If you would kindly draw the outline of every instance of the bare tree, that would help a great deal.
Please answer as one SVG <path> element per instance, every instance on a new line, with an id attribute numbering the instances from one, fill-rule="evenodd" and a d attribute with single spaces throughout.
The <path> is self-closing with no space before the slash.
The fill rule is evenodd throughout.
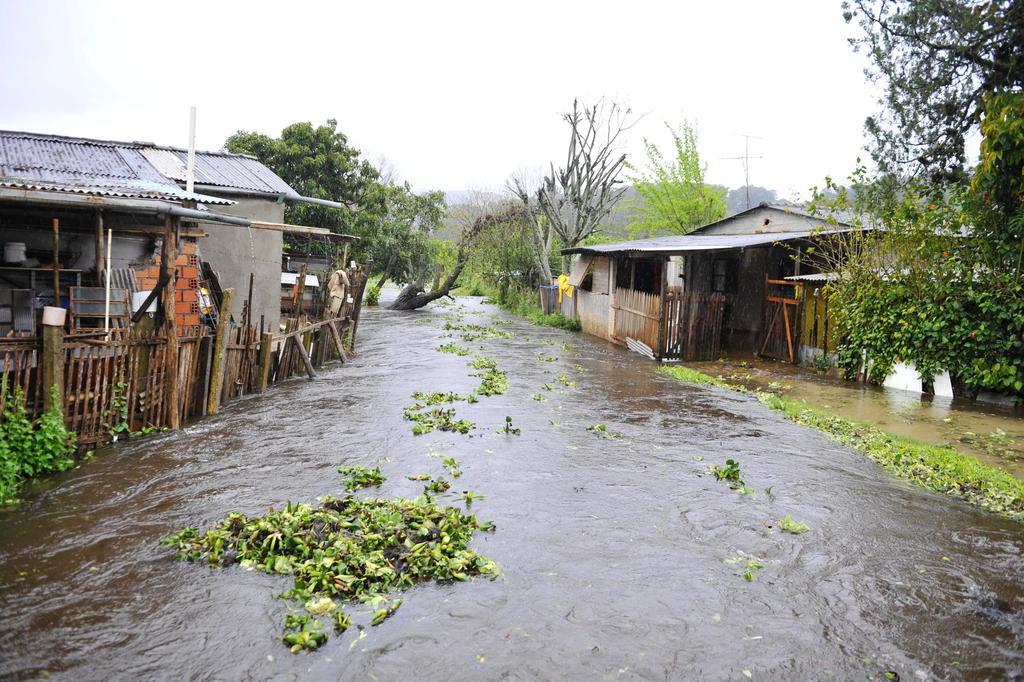
<path id="1" fill-rule="evenodd" d="M 543 217 L 560 240 L 564 248 L 574 247 L 595 232 L 626 190 L 618 177 L 625 164 L 626 154 L 621 152 L 621 136 L 638 122 L 630 108 L 602 99 L 590 106 L 574 101 L 572 111 L 562 116 L 571 129 L 569 145 L 564 166 L 557 168 L 553 164 L 533 197 L 518 183 L 513 190 L 527 208 L 536 207 L 537 218 Z M 568 270 L 568 257 L 563 257 L 563 272 Z M 538 248 L 544 248 L 543 240 L 538 240 Z M 550 254 L 550 238 L 545 247 Z"/>
<path id="2" fill-rule="evenodd" d="M 532 181 L 524 174 L 520 174 L 513 177 L 508 184 L 509 189 L 522 205 L 524 216 L 530 228 L 530 245 L 539 271 L 544 283 L 550 283 L 552 279 L 550 260 L 553 238 L 553 232 L 551 224 L 542 210 L 540 197 L 542 186 L 540 180 Z"/>

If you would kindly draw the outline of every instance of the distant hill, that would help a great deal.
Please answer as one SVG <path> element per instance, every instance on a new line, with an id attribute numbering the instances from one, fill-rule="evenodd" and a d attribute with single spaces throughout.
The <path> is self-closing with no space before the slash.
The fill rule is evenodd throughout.
<path id="1" fill-rule="evenodd" d="M 601 233 L 612 238 L 629 239 L 628 227 L 635 217 L 637 204 L 641 199 L 634 187 L 630 186 L 626 190 L 622 198 L 613 210 Z M 484 192 L 473 190 L 446 190 L 445 196 L 450 211 L 444 225 L 435 235 L 439 238 L 453 240 L 457 237 L 458 231 L 451 209 L 480 199 L 499 201 L 510 196 L 499 192 Z M 758 186 L 749 186 L 749 206 L 755 207 L 762 203 L 770 203 L 778 205 L 788 205 L 793 203 L 779 198 L 778 192 L 772 189 Z M 727 190 L 727 216 L 747 210 L 747 192 L 745 186 Z"/>

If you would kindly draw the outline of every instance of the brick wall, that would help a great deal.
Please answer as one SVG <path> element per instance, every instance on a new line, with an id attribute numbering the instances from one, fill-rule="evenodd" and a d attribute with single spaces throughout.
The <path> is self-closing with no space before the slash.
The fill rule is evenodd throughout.
<path id="1" fill-rule="evenodd" d="M 200 323 L 198 290 L 200 277 L 196 238 L 184 237 L 179 240 L 179 251 L 176 262 L 175 319 L 179 336 L 198 336 Z M 162 255 L 158 252 L 153 258 L 151 263 L 135 270 L 138 291 L 150 291 L 156 288 L 159 278 Z"/>

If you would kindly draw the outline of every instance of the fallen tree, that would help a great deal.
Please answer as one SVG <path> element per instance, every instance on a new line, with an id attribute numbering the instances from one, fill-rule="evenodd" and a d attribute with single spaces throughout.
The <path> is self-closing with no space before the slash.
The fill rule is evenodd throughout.
<path id="1" fill-rule="evenodd" d="M 463 232 L 459 240 L 455 263 L 451 271 L 444 277 L 436 277 L 431 289 L 427 292 L 425 282 L 421 279 L 408 283 L 388 308 L 392 310 L 413 310 L 421 308 L 433 301 L 445 297 L 451 297 L 450 293 L 455 287 L 470 257 L 470 250 L 476 237 L 485 230 L 522 218 L 524 207 L 517 205 L 509 205 L 499 211 L 478 216 Z"/>

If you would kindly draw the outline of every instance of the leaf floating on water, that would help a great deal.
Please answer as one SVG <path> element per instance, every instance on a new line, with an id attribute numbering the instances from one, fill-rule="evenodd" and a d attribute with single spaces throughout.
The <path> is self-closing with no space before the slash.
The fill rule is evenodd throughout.
<path id="1" fill-rule="evenodd" d="M 804 522 L 795 520 L 789 515 L 779 521 L 780 528 L 784 531 L 791 534 L 800 534 L 808 532 L 811 529 Z"/>
<path id="2" fill-rule="evenodd" d="M 371 626 L 377 626 L 393 615 L 399 608 L 404 601 L 400 599 L 394 601 L 386 607 L 375 612 L 375 613 L 371 621 Z"/>

